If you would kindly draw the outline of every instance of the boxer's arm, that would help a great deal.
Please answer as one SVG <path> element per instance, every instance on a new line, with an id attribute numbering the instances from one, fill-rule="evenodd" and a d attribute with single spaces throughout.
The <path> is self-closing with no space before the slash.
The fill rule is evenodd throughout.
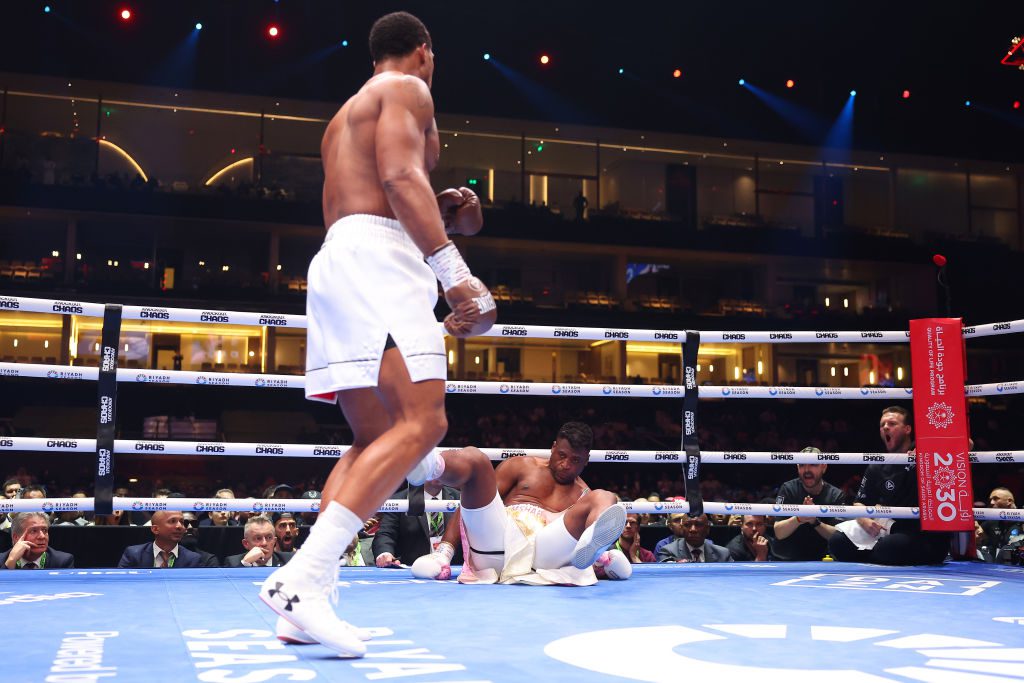
<path id="1" fill-rule="evenodd" d="M 376 125 L 375 146 L 378 174 L 390 206 L 396 217 L 425 256 L 430 255 L 448 241 L 438 204 L 426 171 L 426 131 L 433 123 L 434 109 L 428 86 L 419 78 L 408 76 L 381 85 L 381 111 Z"/>

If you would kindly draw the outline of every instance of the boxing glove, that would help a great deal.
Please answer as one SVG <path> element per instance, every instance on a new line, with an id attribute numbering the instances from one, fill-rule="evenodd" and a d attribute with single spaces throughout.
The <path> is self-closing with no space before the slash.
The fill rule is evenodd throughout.
<path id="1" fill-rule="evenodd" d="M 438 206 L 445 226 L 446 233 L 470 236 L 477 234 L 483 226 L 483 216 L 478 196 L 471 189 L 464 187 L 456 189 L 450 188 L 443 191 L 437 195 Z"/>
<path id="2" fill-rule="evenodd" d="M 451 578 L 451 572 L 450 561 L 454 553 L 454 548 L 448 542 L 440 542 L 436 551 L 418 558 L 414 561 L 410 568 L 415 578 L 426 579 L 447 580 Z"/>

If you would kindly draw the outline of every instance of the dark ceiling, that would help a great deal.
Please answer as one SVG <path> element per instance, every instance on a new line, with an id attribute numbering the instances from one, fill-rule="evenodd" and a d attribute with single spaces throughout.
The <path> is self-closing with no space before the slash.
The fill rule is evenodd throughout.
<path id="1" fill-rule="evenodd" d="M 1024 71 L 998 63 L 1016 35 L 1024 34 L 1024 13 L 1019 2 L 894 2 L 831 0 L 772 2 L 685 2 L 592 3 L 563 1 L 499 3 L 406 2 L 347 2 L 340 0 L 103 0 L 19 0 L 4 6 L 0 70 L 341 102 L 371 73 L 366 37 L 374 19 L 390 10 L 408 9 L 424 20 L 433 35 L 437 69 L 434 87 L 437 111 L 814 144 L 822 144 L 821 131 L 790 123 L 737 83 L 740 77 L 830 122 L 841 110 L 851 89 L 857 89 L 853 145 L 858 148 L 1023 161 L 1024 108 L 1014 110 L 1012 102 L 1024 99 Z M 282 32 L 276 41 L 266 38 L 266 28 L 276 21 Z M 117 15 L 124 6 L 135 12 L 131 22 L 123 22 Z M 549 53 L 552 63 L 542 68 L 538 57 Z M 502 67 L 481 58 L 488 51 Z M 194 36 L 195 21 L 203 22 L 202 32 Z"/>

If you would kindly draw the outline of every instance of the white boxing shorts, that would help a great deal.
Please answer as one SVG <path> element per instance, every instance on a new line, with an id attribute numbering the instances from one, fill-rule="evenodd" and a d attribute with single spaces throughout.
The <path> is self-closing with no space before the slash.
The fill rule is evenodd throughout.
<path id="1" fill-rule="evenodd" d="M 418 248 L 398 221 L 371 215 L 357 214 L 341 218 L 329 228 L 323 246 L 312 260 L 308 271 L 307 302 L 306 399 L 336 403 L 338 391 L 377 386 L 380 366 L 386 341 L 389 334 L 400 352 L 413 382 L 431 379 L 446 380 L 447 368 L 443 332 L 433 313 L 437 298 L 437 280 Z"/>

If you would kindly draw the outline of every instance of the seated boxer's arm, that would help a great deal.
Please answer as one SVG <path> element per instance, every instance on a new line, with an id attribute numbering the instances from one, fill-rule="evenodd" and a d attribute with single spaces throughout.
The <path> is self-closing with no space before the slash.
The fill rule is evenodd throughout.
<path id="1" fill-rule="evenodd" d="M 458 548 L 461 541 L 461 506 L 455 512 L 451 514 L 449 519 L 445 524 L 445 528 L 441 538 L 441 542 L 448 543 L 454 548 Z"/>
<path id="2" fill-rule="evenodd" d="M 428 256 L 447 243 L 448 239 L 438 205 L 426 171 L 426 131 L 433 125 L 434 109 L 429 87 L 420 78 L 408 76 L 380 84 L 381 110 L 376 126 L 375 147 L 378 175 L 393 212 L 424 256 Z"/>

